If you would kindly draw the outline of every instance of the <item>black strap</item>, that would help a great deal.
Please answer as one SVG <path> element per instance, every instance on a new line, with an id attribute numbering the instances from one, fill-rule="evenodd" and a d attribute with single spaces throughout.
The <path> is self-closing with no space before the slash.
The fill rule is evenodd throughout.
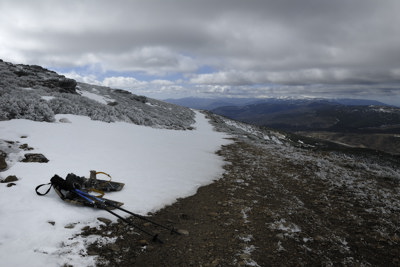
<path id="1" fill-rule="evenodd" d="M 48 194 L 52 187 L 53 186 L 58 189 L 60 190 L 62 189 L 68 191 L 74 188 L 73 187 L 70 183 L 68 183 L 63 179 L 57 175 L 55 175 L 51 178 L 51 182 L 46 184 L 42 184 L 36 187 L 35 190 L 38 195 L 42 196 Z M 45 193 L 41 193 L 38 191 L 40 187 L 44 186 L 46 185 L 50 185 L 46 192 Z"/>
<path id="2" fill-rule="evenodd" d="M 48 183 L 46 184 L 42 184 L 36 187 L 35 190 L 38 195 L 42 196 L 48 194 L 52 186 L 52 183 Z M 50 185 L 46 192 L 45 193 L 41 193 L 37 190 L 41 187 L 46 185 Z"/>
<path id="3" fill-rule="evenodd" d="M 56 192 L 63 200 L 66 199 L 73 199 L 75 195 L 75 194 L 74 190 L 77 188 L 81 188 L 82 178 L 76 176 L 76 175 L 72 174 L 68 174 L 67 179 L 65 180 L 59 176 L 55 175 L 51 178 L 50 183 L 38 185 L 35 189 L 37 195 L 42 196 L 48 194 L 52 187 L 54 188 Z M 44 193 L 39 192 L 39 188 L 46 185 L 50 185 L 46 192 Z M 67 191 L 64 194 L 63 191 Z"/>

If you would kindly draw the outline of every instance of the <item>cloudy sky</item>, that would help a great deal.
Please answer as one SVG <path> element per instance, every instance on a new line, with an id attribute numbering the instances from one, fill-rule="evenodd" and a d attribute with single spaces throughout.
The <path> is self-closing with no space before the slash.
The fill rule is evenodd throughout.
<path id="1" fill-rule="evenodd" d="M 0 59 L 16 63 L 40 65 L 81 81 L 128 89 L 135 93 L 163 99 L 190 96 L 230 96 L 234 97 L 301 96 L 370 98 L 400 105 L 400 1 L 396 0 L 224 0 L 111 0 L 25 0 L 0 0 Z"/>

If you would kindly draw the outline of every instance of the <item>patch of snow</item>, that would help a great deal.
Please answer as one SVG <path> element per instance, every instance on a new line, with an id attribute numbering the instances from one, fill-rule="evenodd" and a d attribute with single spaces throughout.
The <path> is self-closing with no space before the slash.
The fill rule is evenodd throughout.
<path id="1" fill-rule="evenodd" d="M 144 103 L 149 106 L 156 107 L 154 106 L 158 106 L 149 102 Z"/>
<path id="2" fill-rule="evenodd" d="M 107 104 L 115 101 L 115 100 L 106 96 L 94 93 L 93 93 L 86 91 L 79 91 L 81 90 L 77 91 L 80 95 L 88 98 L 98 102 L 102 104 Z M 93 91 L 98 92 L 98 90 L 94 88 L 93 87 Z"/>
<path id="3" fill-rule="evenodd" d="M 271 139 L 275 144 L 281 145 L 284 143 L 280 141 L 276 136 L 272 136 Z"/>
<path id="4" fill-rule="evenodd" d="M 240 236 L 239 239 L 247 243 L 248 242 L 252 241 L 253 239 L 253 235 L 250 234 L 245 236 Z"/>
<path id="5" fill-rule="evenodd" d="M 233 127 L 248 134 L 256 136 L 266 141 L 267 141 L 280 145 L 285 144 L 282 142 L 287 139 L 285 135 L 275 131 L 268 131 L 268 135 L 259 128 L 259 127 L 252 125 L 232 120 L 225 118 L 223 118 L 224 123 L 229 126 Z M 247 136 L 242 136 L 245 137 Z"/>
<path id="6" fill-rule="evenodd" d="M 246 207 L 241 210 L 242 218 L 244 219 L 244 223 L 248 223 L 249 222 L 248 217 L 249 217 L 247 213 L 251 211 L 253 209 L 250 207 Z"/>
<path id="7" fill-rule="evenodd" d="M 286 220 L 282 218 L 278 221 L 276 221 L 270 224 L 270 229 L 275 230 L 280 230 L 284 232 L 293 233 L 301 232 L 301 230 L 298 226 L 293 223 L 290 223 L 286 222 Z"/>
<path id="8" fill-rule="evenodd" d="M 48 101 L 49 101 L 55 98 L 54 96 L 41 96 L 41 99 Z"/>
<path id="9" fill-rule="evenodd" d="M 252 259 L 251 260 L 251 255 L 256 249 L 257 248 L 253 245 L 246 245 L 239 254 L 237 254 L 243 261 L 246 266 L 251 266 L 260 267 L 260 266 L 257 262 Z"/>
<path id="10" fill-rule="evenodd" d="M 20 180 L 16 182 L 16 186 L 10 187 L 0 184 L 0 256 L 2 266 L 61 266 L 67 263 L 74 266 L 94 266 L 94 257 L 85 255 L 85 243 L 89 240 L 71 239 L 85 226 L 97 227 L 100 223 L 96 217 L 105 217 L 117 221 L 114 216 L 101 210 L 78 206 L 63 202 L 52 189 L 47 196 L 37 196 L 34 189 L 39 184 L 48 183 L 51 177 L 56 174 L 64 177 L 69 173 L 88 177 L 90 170 L 104 171 L 110 174 L 114 180 L 125 183 L 123 191 L 111 193 L 105 197 L 126 203 L 123 207 L 135 213 L 145 214 L 159 209 L 174 202 L 179 198 L 195 194 L 199 187 L 210 183 L 223 173 L 223 159 L 214 153 L 221 145 L 230 143 L 225 134 L 216 132 L 202 114 L 196 113 L 195 130 L 185 131 L 158 129 L 121 122 L 109 123 L 91 120 L 87 117 L 63 114 L 56 115 L 56 122 L 63 117 L 72 123 L 55 123 L 39 122 L 22 119 L 6 121 L 0 121 L 0 135 L 2 139 L 23 142 L 34 148 L 33 153 L 42 153 L 49 159 L 49 163 L 26 163 L 14 161 L 9 169 L 0 173 L 1 176 L 16 175 Z M 22 157 L 25 151 L 11 150 L 9 156 L 14 159 Z M 75 224 L 73 230 L 64 227 L 70 223 Z M 21 141 L 21 136 L 28 136 Z M 53 226 L 49 221 L 55 222 Z"/>
<path id="11" fill-rule="evenodd" d="M 286 251 L 286 249 L 282 246 L 282 242 L 280 241 L 279 240 L 277 244 L 278 248 L 277 251 L 281 252 L 282 251 Z"/>

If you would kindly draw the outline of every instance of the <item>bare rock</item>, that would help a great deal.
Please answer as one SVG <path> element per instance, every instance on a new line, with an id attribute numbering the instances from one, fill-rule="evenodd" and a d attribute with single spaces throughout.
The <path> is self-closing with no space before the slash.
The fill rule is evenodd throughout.
<path id="1" fill-rule="evenodd" d="M 96 219 L 102 222 L 107 225 L 111 224 L 112 221 L 109 219 L 103 217 L 99 217 Z"/>
<path id="2" fill-rule="evenodd" d="M 49 161 L 43 154 L 33 153 L 28 153 L 24 155 L 25 157 L 26 158 L 21 161 L 23 162 L 30 162 L 47 163 Z"/>
<path id="3" fill-rule="evenodd" d="M 92 249 L 88 249 L 87 251 L 87 255 L 90 256 L 94 256 L 98 255 L 98 252 Z"/>
<path id="4" fill-rule="evenodd" d="M 27 150 L 32 150 L 34 149 L 27 144 L 23 144 L 19 146 L 20 149 Z"/>
<path id="5" fill-rule="evenodd" d="M 7 168 L 8 166 L 5 160 L 5 155 L 4 157 L 3 153 L 0 153 L 0 170 L 3 170 Z"/>
<path id="6" fill-rule="evenodd" d="M 58 120 L 60 121 L 58 122 L 65 123 L 71 123 L 71 121 L 67 118 L 62 118 Z"/>
<path id="7" fill-rule="evenodd" d="M 3 180 L 0 182 L 5 183 L 9 183 L 14 182 L 19 180 L 15 175 L 11 175 L 9 176 L 8 176 Z"/>
<path id="8" fill-rule="evenodd" d="M 189 231 L 188 230 L 180 229 L 176 231 L 178 232 L 178 233 L 182 235 L 188 236 L 189 235 Z"/>
<path id="9" fill-rule="evenodd" d="M 85 231 L 86 231 L 90 230 L 90 226 L 85 226 L 80 230 Z"/>
<path id="10" fill-rule="evenodd" d="M 117 244 L 113 243 L 114 244 L 109 245 L 109 247 L 112 251 L 116 252 L 120 251 L 120 248 Z"/>
<path id="11" fill-rule="evenodd" d="M 69 229 L 73 229 L 75 227 L 76 223 L 70 223 L 66 225 L 65 224 L 64 228 Z"/>

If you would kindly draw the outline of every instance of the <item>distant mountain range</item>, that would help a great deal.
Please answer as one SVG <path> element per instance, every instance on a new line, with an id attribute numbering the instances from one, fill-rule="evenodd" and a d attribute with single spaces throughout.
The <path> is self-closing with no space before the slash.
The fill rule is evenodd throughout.
<path id="1" fill-rule="evenodd" d="M 400 108 L 390 106 L 378 101 L 359 99 L 326 99 L 306 98 L 302 99 L 286 98 L 282 98 L 256 99 L 252 98 L 244 99 L 232 99 L 228 98 L 214 99 L 192 98 L 186 98 L 175 100 L 166 100 L 169 102 L 189 107 L 209 110 L 216 114 L 225 116 L 229 118 L 248 123 L 292 132 L 297 131 L 323 131 L 346 132 L 369 133 L 400 133 Z"/>
<path id="2" fill-rule="evenodd" d="M 283 98 L 206 98 L 186 97 L 188 98 L 173 99 L 169 99 L 163 100 L 166 102 L 186 107 L 197 109 L 207 110 L 211 110 L 222 107 L 229 106 L 243 106 L 256 104 L 269 103 L 273 103 L 277 104 L 282 103 L 298 102 L 321 101 L 326 101 L 332 103 L 347 105 L 369 105 L 388 106 L 387 104 L 377 101 L 373 100 L 361 99 L 334 99 L 312 98 L 293 98 L 289 97 Z"/>

